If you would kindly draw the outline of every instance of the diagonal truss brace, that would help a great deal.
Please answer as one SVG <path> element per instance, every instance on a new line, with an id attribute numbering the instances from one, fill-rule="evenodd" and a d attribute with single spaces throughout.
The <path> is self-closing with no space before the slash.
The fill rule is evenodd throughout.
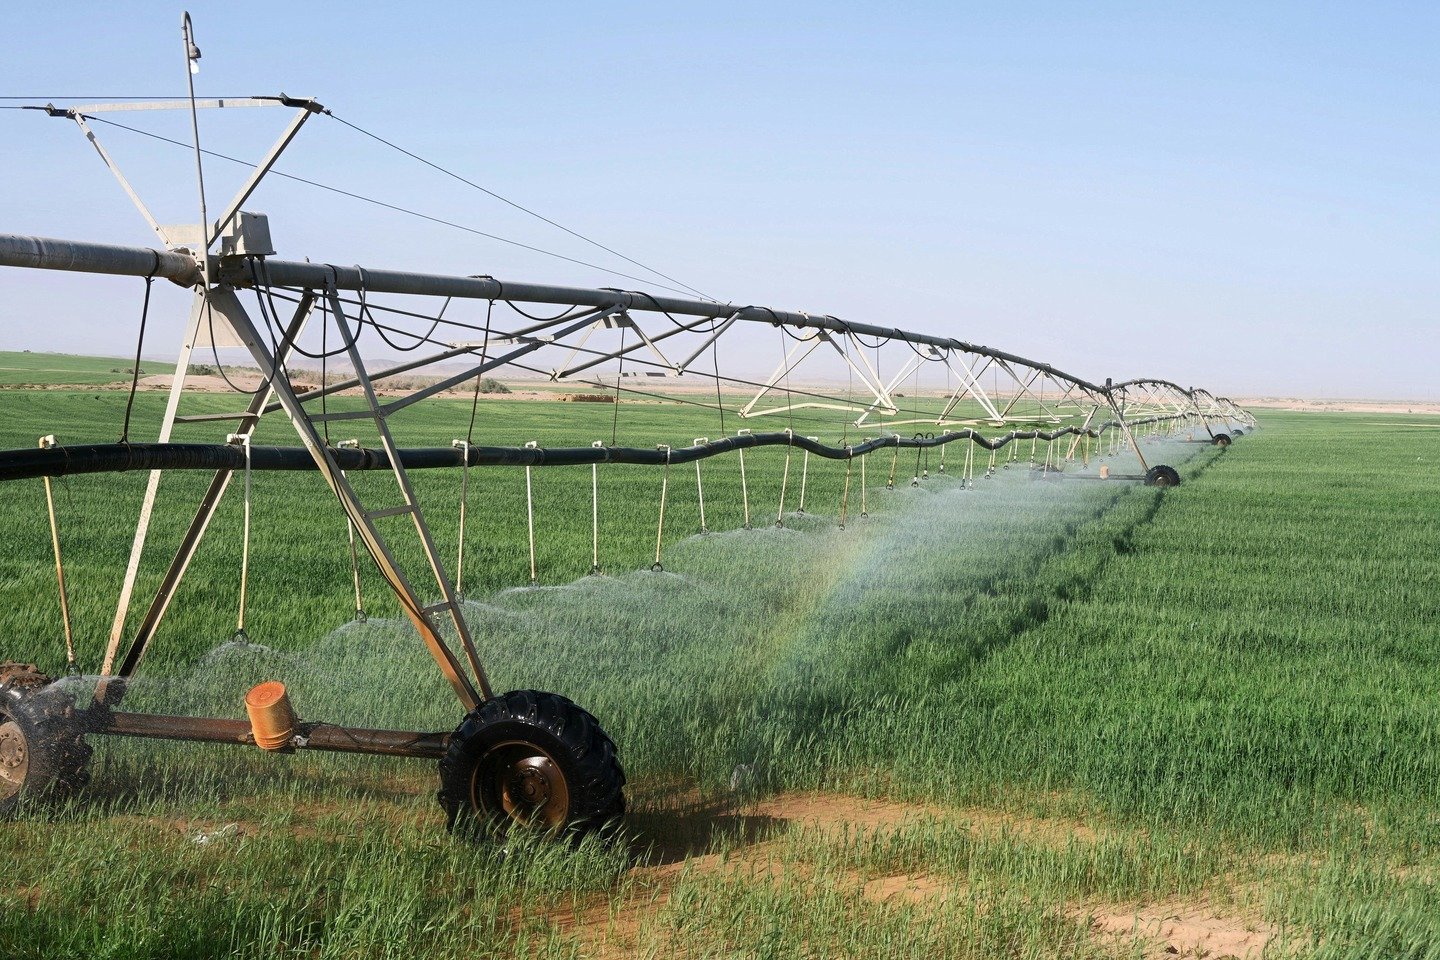
<path id="1" fill-rule="evenodd" d="M 838 344 L 830 331 L 817 328 L 807 330 L 801 335 L 771 376 L 738 414 L 743 418 L 788 412 L 804 408 L 828 409 L 862 414 L 857 426 L 871 410 L 877 409 L 888 415 L 898 411 L 890 393 L 893 386 L 882 383 L 878 373 L 865 356 L 862 346 L 853 334 L 844 334 L 855 348 L 854 352 L 861 360 L 857 365 L 850 351 Z M 811 401 L 798 403 L 790 402 L 758 410 L 755 406 L 790 374 L 822 344 L 830 345 L 843 360 L 851 372 L 858 378 L 874 400 L 868 407 L 859 407 L 849 403 L 842 404 Z M 729 326 L 728 320 L 726 325 L 716 332 L 716 336 Z"/>
<path id="2" fill-rule="evenodd" d="M 387 412 L 377 399 L 335 290 L 325 293 L 395 474 L 404 504 L 368 511 L 333 458 L 312 417 L 290 385 L 283 364 L 310 313 L 314 294 L 308 290 L 274 354 L 230 288 L 219 287 L 197 292 L 192 314 L 192 331 L 200 325 L 195 318 L 220 313 L 261 368 L 275 373 L 252 401 L 241 430 L 246 435 L 253 429 L 273 393 L 344 509 L 387 583 L 391 586 L 442 671 L 468 710 L 493 696 L 452 587 L 385 422 Z M 218 471 L 146 617 L 114 677 L 122 682 L 113 688 L 109 679 L 97 689 L 96 701 L 114 706 L 124 695 L 123 681 L 132 675 L 142 659 L 228 484 L 230 471 Z M 443 598 L 441 603 L 425 607 L 374 523 L 375 518 L 403 514 L 410 515 Z M 473 682 L 437 627 L 435 614 L 447 611 L 474 673 Z M 144 530 L 137 530 L 134 556 L 143 550 Z M 116 617 L 123 630 L 128 592 Z M 142 519 L 153 509 L 153 493 L 148 491 Z M 163 435 L 175 420 L 173 407 L 168 409 Z M 118 641 L 118 630 L 106 659 L 112 661 Z M 180 376 L 171 397 L 179 397 Z M 152 485 L 158 482 L 158 470 L 152 474 Z"/>
<path id="3" fill-rule="evenodd" d="M 202 248 L 197 253 L 205 255 L 252 194 L 311 116 L 325 109 L 313 100 L 280 96 L 216 100 L 197 100 L 194 105 L 197 109 L 288 106 L 299 107 L 290 122 L 215 221 L 201 226 L 194 233 Z M 68 118 L 75 122 L 152 230 L 166 247 L 174 248 L 192 239 L 181 235 L 185 228 L 166 227 L 158 222 L 86 120 L 89 115 L 118 111 L 188 109 L 190 101 L 163 101 L 146 103 L 94 104 L 65 108 L 47 107 L 46 111 L 50 116 Z"/>
<path id="4" fill-rule="evenodd" d="M 118 675 L 122 681 L 134 673 L 164 615 L 230 482 L 232 470 L 221 470 L 216 473 L 174 558 L 122 661 Z M 125 625 L 162 473 L 155 469 L 150 475 L 101 671 L 102 679 L 95 698 L 104 703 Z M 191 351 L 202 327 L 213 323 L 213 306 L 198 292 L 192 307 L 190 330 L 178 363 L 160 433 L 160 443 L 166 442 L 177 419 L 178 400 L 184 387 Z M 277 375 L 284 370 L 284 363 L 310 317 L 314 297 L 308 295 L 301 300 L 281 338 L 270 369 Z M 258 424 L 268 398 L 274 393 L 274 383 L 268 377 L 253 397 L 234 435 L 248 439 Z M 112 695 L 115 703 L 123 696 L 123 687 Z"/>
<path id="5" fill-rule="evenodd" d="M 683 371 L 683 367 L 670 361 L 655 342 L 666 338 L 664 334 L 652 339 L 631 315 L 619 307 L 600 312 L 574 345 L 569 354 L 550 374 L 551 380 L 556 381 L 567 378 L 606 361 L 624 357 L 642 348 L 646 348 L 668 372 L 651 374 L 657 376 L 679 376 Z M 590 337 L 600 329 L 629 329 L 634 331 L 638 339 L 637 344 L 606 353 L 575 367 L 570 366 L 583 350 Z"/>

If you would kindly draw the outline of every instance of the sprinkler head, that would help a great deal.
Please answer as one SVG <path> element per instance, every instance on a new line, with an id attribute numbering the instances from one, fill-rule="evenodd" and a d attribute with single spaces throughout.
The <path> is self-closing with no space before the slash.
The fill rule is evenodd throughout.
<path id="1" fill-rule="evenodd" d="M 354 613 L 354 622 L 359 623 L 366 623 L 368 618 L 366 612 L 361 608 L 357 607 Z"/>

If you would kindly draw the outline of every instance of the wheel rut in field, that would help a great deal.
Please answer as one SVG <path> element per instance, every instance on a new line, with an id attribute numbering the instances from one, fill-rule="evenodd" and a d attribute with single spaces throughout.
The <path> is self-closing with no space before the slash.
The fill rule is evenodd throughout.
<path id="1" fill-rule="evenodd" d="M 1059 850 L 1132 836 L 1134 831 L 1089 825 L 1079 820 L 1020 816 L 986 808 L 904 803 L 817 792 L 780 794 L 743 807 L 726 800 L 704 802 L 693 798 L 668 810 L 639 815 L 639 860 L 621 888 L 606 897 L 542 914 L 552 927 L 575 939 L 579 956 L 619 958 L 683 953 L 698 916 L 679 924 L 671 914 L 676 890 L 712 883 L 774 884 L 778 892 L 811 886 L 853 898 L 858 923 L 866 911 L 908 910 L 917 920 L 973 898 L 988 882 L 956 871 L 932 872 L 921 862 L 901 867 L 867 864 L 862 856 L 826 867 L 803 856 L 809 845 L 844 844 L 863 834 L 876 837 L 933 824 L 958 827 L 979 837 L 1006 837 Z M 1258 958 L 1280 934 L 1262 920 L 1215 905 L 1205 895 L 1126 902 L 1059 900 L 1046 906 L 1101 944 L 1114 944 L 1131 955 L 1159 960 L 1172 956 Z M 643 834 L 653 829 L 667 840 L 646 846 Z"/>
<path id="2" fill-rule="evenodd" d="M 1044 625 L 1050 618 L 1054 603 L 1087 600 L 1115 557 L 1136 552 L 1135 536 L 1153 523 L 1172 492 L 1164 488 L 1140 488 L 1150 497 L 1136 517 L 1111 535 L 1111 551 L 1097 551 L 1095 563 L 1043 590 L 1034 592 L 1021 600 L 1022 610 L 1010 619 L 1008 628 L 974 643 L 971 659 L 973 665 L 978 665 L 1027 633 Z M 1101 523 L 1127 499 L 1128 489 L 1090 511 L 1088 516 L 1067 522 L 1045 550 L 1036 554 L 1018 574 L 986 585 L 967 602 L 967 612 L 985 598 L 999 598 L 1008 592 L 1005 588 L 1016 583 L 1043 581 L 1043 573 L 1055 560 L 1072 549 L 1090 527 Z M 1218 453 L 1207 457 L 1202 456 L 1188 472 L 1187 482 L 1195 482 L 1218 458 Z"/>

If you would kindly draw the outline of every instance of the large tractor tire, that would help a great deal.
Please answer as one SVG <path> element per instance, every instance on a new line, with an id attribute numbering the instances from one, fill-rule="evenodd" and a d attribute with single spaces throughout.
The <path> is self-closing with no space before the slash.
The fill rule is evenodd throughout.
<path id="1" fill-rule="evenodd" d="M 28 665 L 0 663 L 0 815 L 10 814 L 23 800 L 60 797 L 88 783 L 87 765 L 92 750 L 84 741 L 82 728 L 76 719 L 73 698 L 54 687 L 50 678 Z"/>
<path id="2" fill-rule="evenodd" d="M 470 832 L 488 827 L 499 829 L 526 828 L 555 834 L 584 835 L 618 820 L 624 813 L 623 786 L 626 780 L 613 743 L 592 715 L 561 695 L 523 689 L 496 696 L 473 710 L 457 728 L 439 765 L 441 786 L 438 798 L 448 815 L 451 831 Z"/>
<path id="3" fill-rule="evenodd" d="M 1149 469 L 1145 475 L 1144 482 L 1145 486 L 1156 487 L 1175 487 L 1181 483 L 1179 473 L 1173 467 L 1166 465 L 1157 465 Z"/>
<path id="4" fill-rule="evenodd" d="M 1225 433 L 1218 433 L 1213 436 L 1212 442 L 1215 446 L 1222 447 L 1227 447 L 1232 444 L 1232 439 L 1230 435 Z"/>

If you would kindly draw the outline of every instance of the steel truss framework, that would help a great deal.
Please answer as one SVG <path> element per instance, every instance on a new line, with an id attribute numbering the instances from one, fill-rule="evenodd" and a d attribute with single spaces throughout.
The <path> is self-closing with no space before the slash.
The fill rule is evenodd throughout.
<path id="1" fill-rule="evenodd" d="M 164 251 L 0 234 L 0 265 L 167 279 L 196 291 L 156 446 L 136 445 L 32 461 L 10 458 L 0 478 L 61 474 L 92 462 L 98 470 L 188 464 L 215 471 L 157 593 L 132 634 L 125 628 L 162 471 L 151 471 L 107 648 L 97 703 L 106 708 L 120 703 L 238 465 L 291 469 L 308 461 L 323 474 L 356 532 L 467 710 L 493 694 L 407 471 L 422 466 L 482 463 L 680 463 L 754 446 L 782 444 L 833 458 L 855 458 L 885 447 L 927 447 L 965 440 L 993 449 L 1019 438 L 1071 439 L 1068 458 L 1083 437 L 1118 430 L 1146 467 L 1132 428 L 1145 424 L 1190 425 L 1213 435 L 1255 420 L 1229 399 L 1160 379 L 1093 382 L 1044 363 L 961 340 L 813 314 L 612 289 L 576 288 L 283 260 L 245 251 L 234 235 L 239 211 L 307 120 L 324 109 L 312 100 L 279 97 L 196 103 L 201 107 L 285 105 L 297 110 L 280 137 L 212 224 L 169 228 L 156 221 L 87 124 L 86 115 L 146 105 L 97 105 L 50 112 L 75 121 L 168 249 Z M 547 373 L 552 379 L 629 392 L 645 392 L 624 382 L 654 377 L 712 379 L 755 392 L 737 412 L 741 418 L 785 417 L 789 426 L 779 433 L 750 433 L 650 451 L 608 446 L 546 451 L 533 445 L 489 449 L 462 442 L 445 451 L 406 451 L 396 446 L 387 419 L 408 407 L 503 368 Z M 179 403 L 197 345 L 238 343 L 266 377 L 243 411 L 180 418 Z M 719 368 L 718 344 L 765 327 L 793 340 L 776 371 L 764 382 L 725 376 Z M 300 394 L 292 388 L 286 365 L 318 335 L 353 375 Z M 194 453 L 193 464 L 169 438 L 180 421 L 224 421 L 232 444 L 228 452 Z M 247 445 L 262 416 L 280 411 L 288 417 L 305 448 L 303 457 Z M 796 432 L 815 409 L 843 413 L 859 437 L 836 446 Z M 367 467 L 388 469 L 396 480 L 393 500 L 377 505 L 363 503 L 344 471 Z M 423 570 L 402 570 L 381 520 L 407 519 L 426 560 Z M 793 384 L 815 352 L 834 353 L 848 381 L 846 390 Z M 425 355 L 381 370 L 369 370 L 359 342 L 369 334 Z M 374 450 L 342 449 L 327 442 L 330 422 L 369 422 L 379 441 Z M 444 362 L 450 365 L 430 382 L 393 391 L 400 377 Z M 446 313 L 453 300 L 484 302 L 485 324 Z M 329 410 L 325 399 L 341 393 L 363 397 L 363 409 Z M 882 376 L 882 353 L 898 350 L 905 358 Z M 432 580 L 438 601 L 426 604 L 417 584 Z M 534 305 L 563 308 L 548 319 L 529 314 Z"/>

